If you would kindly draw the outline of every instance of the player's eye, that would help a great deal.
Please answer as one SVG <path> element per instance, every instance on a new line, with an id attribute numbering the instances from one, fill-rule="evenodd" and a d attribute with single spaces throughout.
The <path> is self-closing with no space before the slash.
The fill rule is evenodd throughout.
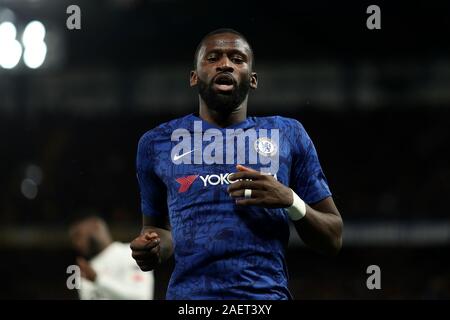
<path id="1" fill-rule="evenodd" d="M 214 62 L 218 60 L 218 59 L 217 55 L 211 55 L 207 56 L 207 61 L 212 62 Z"/>
<path id="2" fill-rule="evenodd" d="M 240 64 L 244 62 L 244 59 L 242 57 L 238 56 L 233 56 L 231 59 L 232 62 L 236 64 Z"/>

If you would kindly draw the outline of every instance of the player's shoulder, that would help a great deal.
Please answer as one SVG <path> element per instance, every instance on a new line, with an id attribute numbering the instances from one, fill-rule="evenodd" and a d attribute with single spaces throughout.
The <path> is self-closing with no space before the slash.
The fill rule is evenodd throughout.
<path id="1" fill-rule="evenodd" d="M 187 115 L 182 117 L 176 118 L 166 122 L 162 123 L 151 129 L 145 132 L 141 137 L 138 144 L 146 144 L 159 139 L 166 139 L 170 137 L 175 129 L 182 128 L 186 125 L 187 119 L 191 115 Z"/>
<path id="2" fill-rule="evenodd" d="M 299 120 L 292 118 L 277 115 L 277 116 L 255 117 L 256 121 L 262 126 L 266 125 L 275 128 L 283 129 L 284 130 L 303 131 L 305 130 L 302 124 Z"/>

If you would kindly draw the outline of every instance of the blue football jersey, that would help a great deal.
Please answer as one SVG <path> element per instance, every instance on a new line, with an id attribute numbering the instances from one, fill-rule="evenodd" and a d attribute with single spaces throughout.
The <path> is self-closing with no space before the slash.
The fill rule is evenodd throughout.
<path id="1" fill-rule="evenodd" d="M 175 266 L 167 290 L 167 299 L 291 299 L 288 287 L 288 275 L 285 257 L 289 236 L 289 218 L 284 208 L 271 209 L 254 206 L 239 206 L 226 190 L 230 183 L 227 176 L 236 171 L 236 164 L 241 164 L 272 175 L 283 184 L 291 187 L 307 204 L 315 203 L 331 195 L 326 179 L 320 165 L 314 145 L 299 121 L 278 116 L 270 117 L 249 117 L 244 121 L 226 128 L 220 128 L 208 123 L 193 113 L 163 124 L 145 133 L 139 141 L 137 156 L 137 175 L 140 189 L 142 214 L 149 216 L 169 215 L 174 245 Z"/>

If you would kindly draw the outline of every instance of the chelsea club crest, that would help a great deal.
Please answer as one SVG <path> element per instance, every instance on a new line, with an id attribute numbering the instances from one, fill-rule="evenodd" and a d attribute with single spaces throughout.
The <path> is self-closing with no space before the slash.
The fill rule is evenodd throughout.
<path id="1" fill-rule="evenodd" d="M 254 142 L 254 147 L 255 149 L 260 155 L 268 157 L 273 156 L 277 151 L 277 145 L 269 138 L 265 137 L 261 137 Z"/>

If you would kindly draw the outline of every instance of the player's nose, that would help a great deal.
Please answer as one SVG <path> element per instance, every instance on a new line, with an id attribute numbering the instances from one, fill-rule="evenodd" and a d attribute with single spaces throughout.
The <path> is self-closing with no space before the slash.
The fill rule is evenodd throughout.
<path id="1" fill-rule="evenodd" d="M 217 72 L 228 72 L 232 73 L 234 70 L 234 69 L 231 62 L 225 54 L 218 62 L 216 69 Z"/>

